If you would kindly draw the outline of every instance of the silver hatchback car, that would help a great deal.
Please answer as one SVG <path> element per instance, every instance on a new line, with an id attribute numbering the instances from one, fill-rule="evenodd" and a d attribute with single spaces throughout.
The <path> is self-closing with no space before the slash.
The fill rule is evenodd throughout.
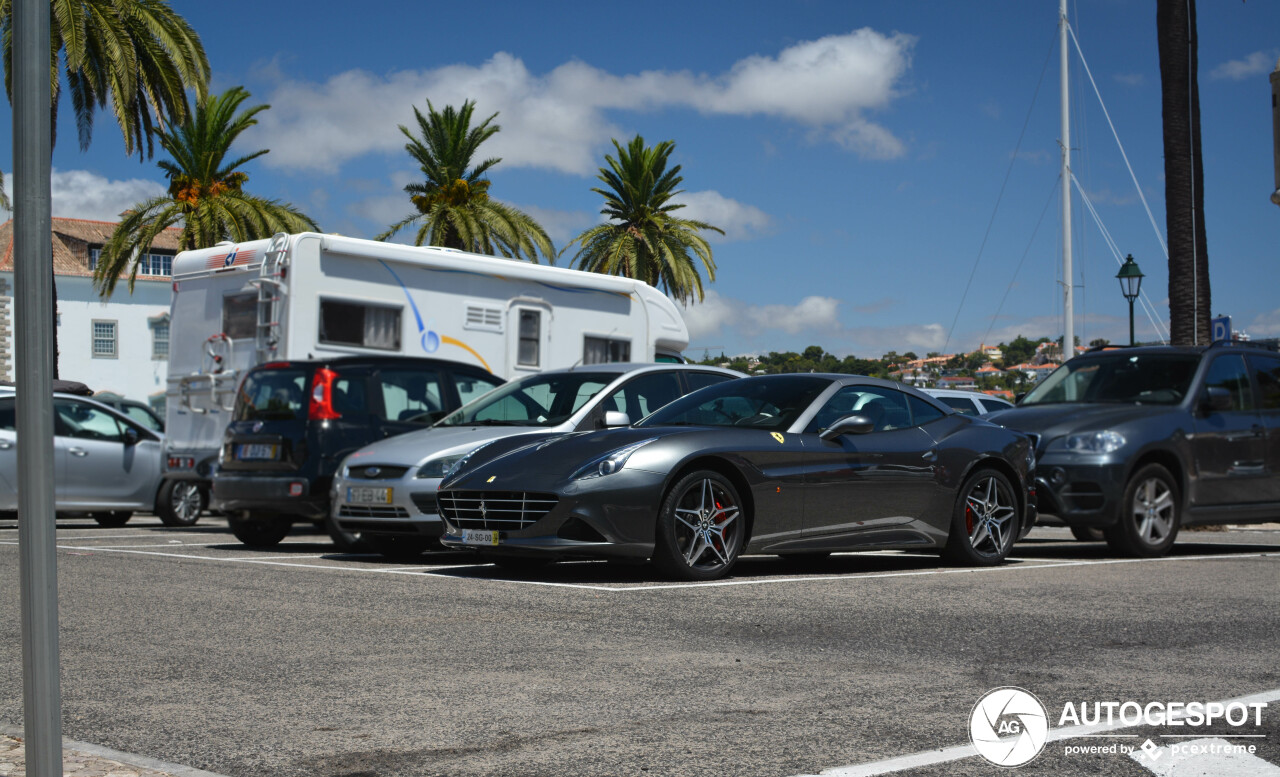
<path id="1" fill-rule="evenodd" d="M 332 483 L 332 519 L 343 531 L 356 532 L 377 551 L 391 558 L 411 558 L 421 553 L 441 535 L 443 527 L 436 505 L 436 490 L 446 473 L 475 450 L 496 439 L 524 433 L 586 431 L 630 424 L 691 391 L 744 376 L 731 370 L 696 365 L 610 363 L 537 373 L 509 382 L 467 404 L 428 429 L 416 431 L 371 444 L 346 457 Z"/>
<path id="2" fill-rule="evenodd" d="M 160 481 L 161 435 L 103 404 L 84 397 L 54 393 L 53 398 L 56 511 L 87 513 L 102 526 L 121 526 L 129 520 L 133 511 L 152 511 Z M 11 390 L 0 390 L 0 514 L 17 510 L 17 437 L 15 427 L 15 393 Z"/>

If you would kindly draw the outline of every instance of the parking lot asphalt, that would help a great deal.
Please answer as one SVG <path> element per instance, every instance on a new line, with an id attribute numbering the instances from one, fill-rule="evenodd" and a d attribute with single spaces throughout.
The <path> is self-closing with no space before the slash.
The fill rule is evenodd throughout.
<path id="1" fill-rule="evenodd" d="M 189 529 L 168 529 L 144 515 L 121 529 L 103 529 L 88 521 L 59 520 L 58 546 L 64 734 L 72 739 L 228 775 L 641 775 L 992 774 L 1001 770 L 967 751 L 970 713 L 984 692 L 1004 685 L 1025 688 L 1041 700 L 1056 731 L 1064 705 L 1131 700 L 1142 703 L 1271 699 L 1258 727 L 1131 727 L 1050 743 L 1020 774 L 1150 775 L 1176 759 L 1169 746 L 1214 737 L 1255 748 L 1244 774 L 1280 772 L 1280 527 L 1183 534 L 1171 557 L 1155 560 L 1116 559 L 1103 544 L 1074 543 L 1064 529 L 1038 528 L 1002 568 L 975 570 L 944 566 L 933 556 L 889 552 L 840 554 L 817 563 L 748 556 L 730 579 L 711 584 L 676 584 L 641 568 L 596 562 L 554 565 L 535 574 L 512 575 L 457 553 L 428 554 L 415 566 L 337 552 L 323 534 L 298 528 L 278 548 L 254 552 L 234 541 L 222 520 L 206 518 Z M 0 592 L 0 723 L 21 724 L 22 685 L 16 523 L 0 521 L 0 566 L 11 583 Z M 1148 766 L 1120 752 L 1067 753 L 1069 746 L 1136 747 L 1148 740 L 1166 748 Z"/>

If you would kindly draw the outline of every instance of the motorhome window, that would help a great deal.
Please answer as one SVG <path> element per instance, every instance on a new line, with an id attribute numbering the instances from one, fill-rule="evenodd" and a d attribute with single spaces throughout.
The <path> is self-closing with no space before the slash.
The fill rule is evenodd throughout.
<path id="1" fill-rule="evenodd" d="M 521 366 L 528 366 L 537 367 L 540 363 L 540 311 L 521 309 L 519 322 L 519 342 L 517 363 Z"/>
<path id="2" fill-rule="evenodd" d="M 256 335 L 258 293 L 253 291 L 230 294 L 223 297 L 222 332 L 231 340 L 253 339 Z"/>
<path id="3" fill-rule="evenodd" d="M 612 339 L 602 337 L 584 336 L 583 364 L 590 364 L 624 362 L 630 361 L 631 355 L 631 344 L 629 340 Z"/>
<path id="4" fill-rule="evenodd" d="M 382 350 L 399 351 L 401 340 L 401 309 L 397 307 L 387 307 L 325 299 L 320 301 L 320 324 L 319 339 L 321 343 L 362 347 Z"/>
<path id="5" fill-rule="evenodd" d="M 439 422 L 438 426 L 500 425 L 523 426 L 555 426 L 565 421 L 579 408 L 616 379 L 617 374 L 572 372 L 533 375 L 506 384 L 479 400 L 461 408 Z"/>
<path id="6" fill-rule="evenodd" d="M 385 420 L 429 424 L 438 420 L 444 408 L 442 380 L 438 372 L 426 370 L 388 370 L 380 372 L 377 380 L 381 383 Z"/>
<path id="7" fill-rule="evenodd" d="M 495 377 L 484 377 L 473 375 L 464 375 L 454 374 L 454 381 L 460 404 L 465 405 L 500 385 L 502 381 Z"/>
<path id="8" fill-rule="evenodd" d="M 280 369 L 266 369 L 252 372 L 246 376 L 236 401 L 234 421 L 268 420 L 295 420 L 301 417 L 307 375 L 303 370 Z"/>

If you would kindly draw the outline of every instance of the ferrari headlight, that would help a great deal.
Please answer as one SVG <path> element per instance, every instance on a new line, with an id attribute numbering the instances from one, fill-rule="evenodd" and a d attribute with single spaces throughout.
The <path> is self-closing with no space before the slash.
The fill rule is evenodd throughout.
<path id="1" fill-rule="evenodd" d="M 613 474 L 621 470 L 630 456 L 636 451 L 649 443 L 653 442 L 658 438 L 650 438 L 613 451 L 590 462 L 582 467 L 571 476 L 570 480 L 579 480 L 592 479 Z"/>
<path id="2" fill-rule="evenodd" d="M 419 468 L 416 474 L 416 478 L 444 478 L 454 467 L 468 458 L 472 452 L 467 452 L 436 457 L 428 460 Z"/>
<path id="3" fill-rule="evenodd" d="M 1109 431 L 1103 431 L 1068 435 L 1064 441 L 1064 447 L 1070 451 L 1082 453 L 1112 453 L 1124 446 L 1126 440 L 1119 432 Z"/>

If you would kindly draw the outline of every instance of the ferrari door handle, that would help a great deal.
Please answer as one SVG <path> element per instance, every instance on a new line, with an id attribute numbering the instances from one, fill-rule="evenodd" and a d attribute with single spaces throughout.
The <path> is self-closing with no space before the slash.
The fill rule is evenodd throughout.
<path id="1" fill-rule="evenodd" d="M 88 451 L 80 448 L 69 448 L 68 451 L 71 455 L 79 457 L 85 457 L 89 455 Z"/>

